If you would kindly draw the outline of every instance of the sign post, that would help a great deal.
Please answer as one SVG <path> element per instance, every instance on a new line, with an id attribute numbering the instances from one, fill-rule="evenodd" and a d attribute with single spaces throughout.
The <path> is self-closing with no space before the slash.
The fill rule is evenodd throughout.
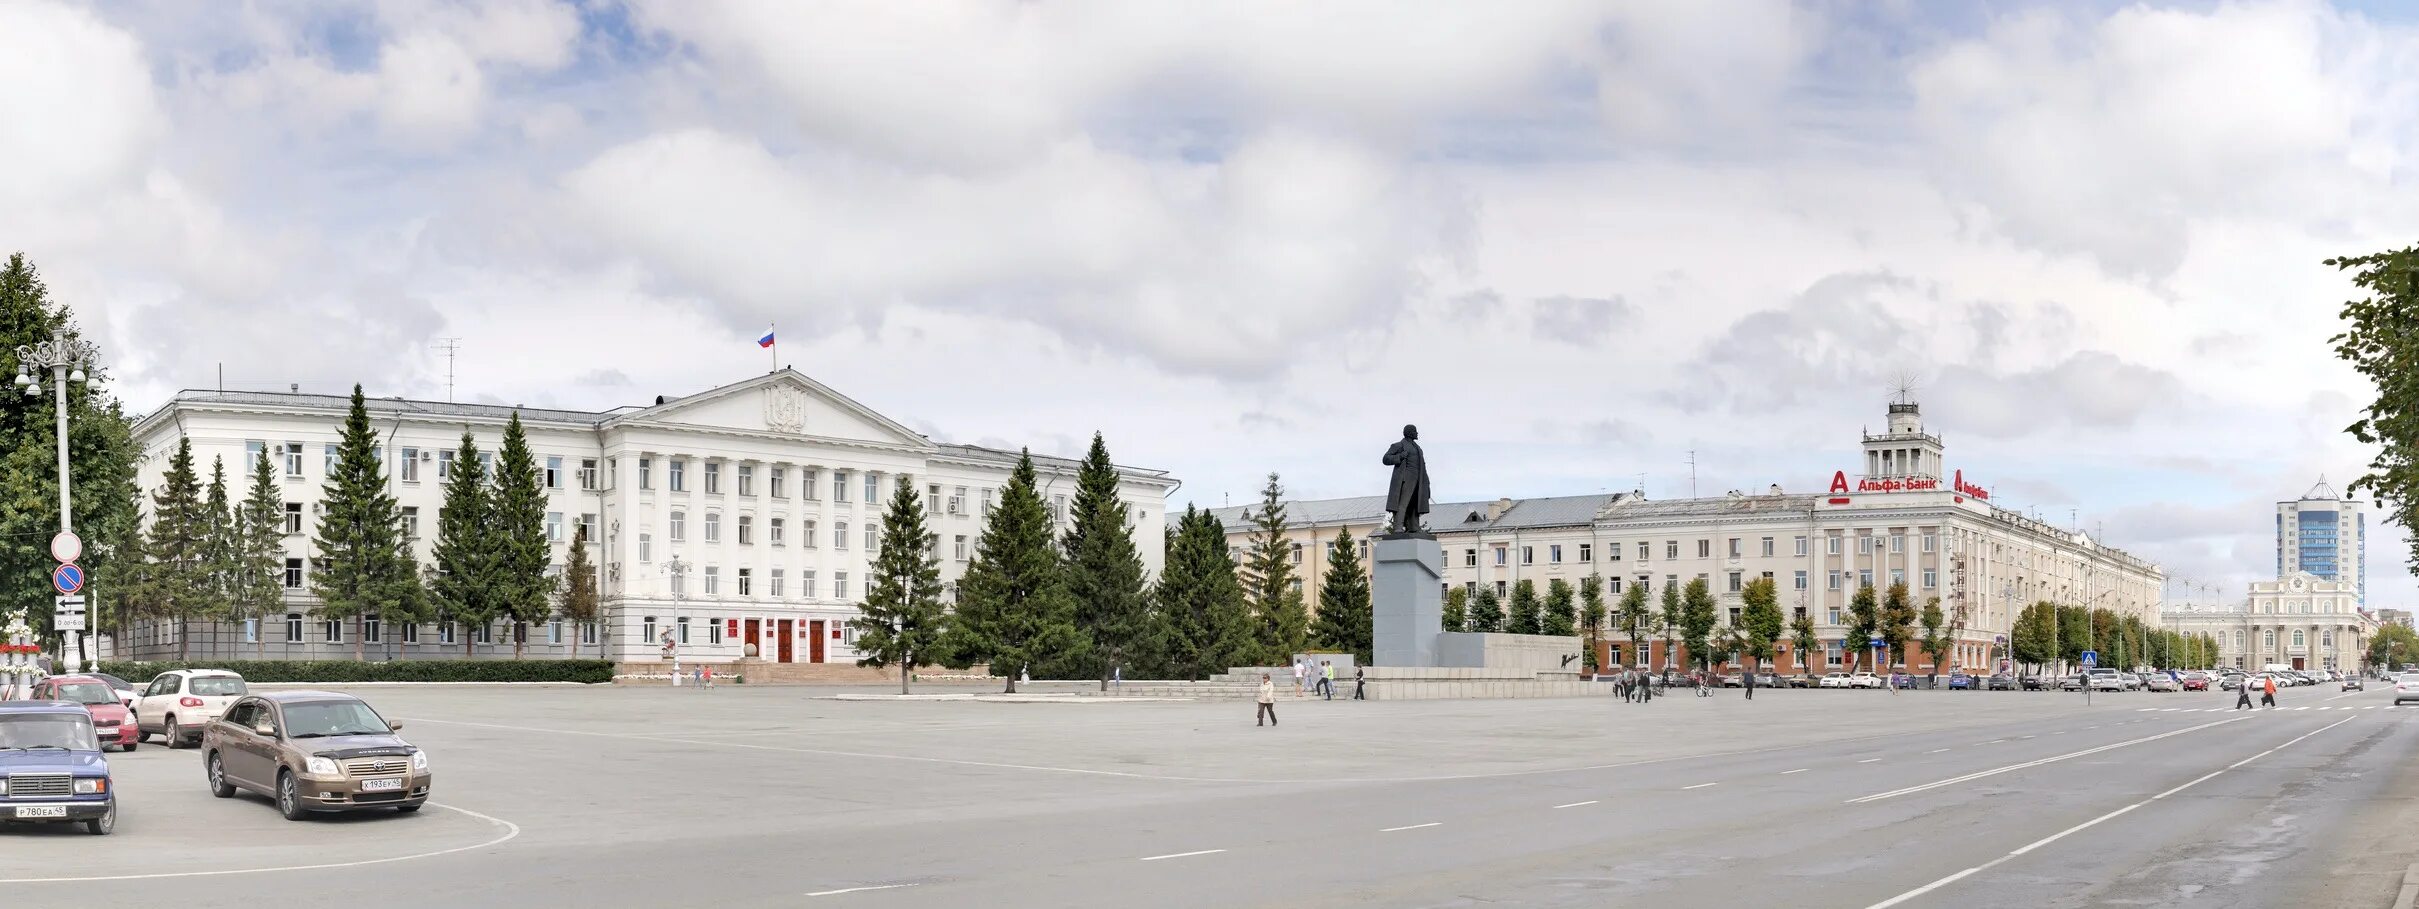
<path id="1" fill-rule="evenodd" d="M 87 614 L 85 597 L 80 596 L 59 596 L 54 598 L 54 630 L 79 632 L 87 630 Z"/>
<path id="2" fill-rule="evenodd" d="M 2079 661 L 2082 668 L 2086 670 L 2096 667 L 2098 656 L 2097 652 L 2092 650 L 2086 650 L 2081 652 Z M 2087 707 L 2089 706 L 2091 698 L 2092 681 L 2087 672 L 2081 680 L 2081 686 L 2086 696 Z"/>
<path id="3" fill-rule="evenodd" d="M 88 579 L 84 570 L 76 563 L 85 550 L 80 537 L 65 526 L 65 483 L 62 479 L 62 503 L 63 527 L 50 541 L 49 552 L 59 563 L 51 574 L 52 583 L 60 595 L 58 608 L 54 615 L 54 630 L 65 634 L 62 649 L 62 671 L 72 673 L 82 670 L 82 634 L 86 627 L 82 591 Z M 70 613 L 65 603 L 71 599 L 75 609 Z M 62 478 L 66 474 L 62 465 Z"/>

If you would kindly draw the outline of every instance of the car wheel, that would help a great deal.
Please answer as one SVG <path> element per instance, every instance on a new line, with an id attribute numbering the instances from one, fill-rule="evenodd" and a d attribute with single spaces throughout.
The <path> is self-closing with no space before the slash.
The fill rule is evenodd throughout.
<path id="1" fill-rule="evenodd" d="M 135 741 L 125 743 L 121 747 L 121 751 L 126 752 L 131 752 L 138 749 L 140 742 L 139 736 Z"/>
<path id="2" fill-rule="evenodd" d="M 183 733 L 180 725 L 174 716 L 170 716 L 164 728 L 163 737 L 166 747 L 173 749 L 185 747 Z"/>
<path id="3" fill-rule="evenodd" d="M 221 755 L 213 750 L 207 758 L 207 777 L 213 796 L 224 799 L 232 797 L 236 791 L 234 786 L 226 780 Z"/>
<path id="4" fill-rule="evenodd" d="M 307 813 L 300 799 L 298 784 L 290 771 L 281 770 L 278 779 L 276 801 L 282 816 L 289 821 L 300 821 L 306 817 Z"/>
<path id="5" fill-rule="evenodd" d="M 411 813 L 419 811 L 423 806 L 419 804 L 409 804 L 397 806 L 398 813 Z"/>
<path id="6" fill-rule="evenodd" d="M 114 797 L 108 802 L 102 817 L 85 821 L 85 828 L 87 833 L 93 835 L 108 835 L 114 831 L 116 815 Z"/>

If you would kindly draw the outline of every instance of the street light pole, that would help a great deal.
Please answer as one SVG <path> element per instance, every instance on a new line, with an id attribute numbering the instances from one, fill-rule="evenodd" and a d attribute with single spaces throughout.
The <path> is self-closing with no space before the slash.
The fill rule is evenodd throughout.
<path id="1" fill-rule="evenodd" d="M 61 533 L 72 533 L 72 501 L 67 410 L 67 384 L 86 382 L 85 368 L 97 357 L 97 347 L 90 342 L 70 337 L 63 330 L 54 330 L 49 340 L 16 348 L 18 371 L 13 383 L 29 398 L 38 397 L 42 386 L 37 376 L 44 370 L 50 370 L 55 398 L 55 420 L 59 502 L 59 525 Z M 71 632 L 63 650 L 63 668 L 67 673 L 81 670 L 82 632 Z"/>
<path id="2" fill-rule="evenodd" d="M 689 566 L 675 554 L 666 562 L 666 571 L 673 579 L 672 594 L 676 604 L 673 626 L 684 620 L 677 613 L 682 611 L 680 604 L 685 602 L 685 576 Z M 677 643 L 667 643 L 667 650 L 672 660 L 670 679 L 672 687 L 679 687 L 681 672 Z M 672 628 L 667 627 L 665 633 L 668 638 L 673 634 Z"/>

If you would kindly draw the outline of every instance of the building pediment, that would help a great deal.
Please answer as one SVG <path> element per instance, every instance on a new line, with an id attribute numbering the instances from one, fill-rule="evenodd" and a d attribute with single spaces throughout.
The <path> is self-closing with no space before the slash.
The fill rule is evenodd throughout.
<path id="1" fill-rule="evenodd" d="M 878 445 L 922 449 L 932 448 L 931 440 L 794 370 L 784 370 L 688 396 L 660 399 L 657 403 L 610 419 L 604 427 L 662 426 L 850 441 Z"/>

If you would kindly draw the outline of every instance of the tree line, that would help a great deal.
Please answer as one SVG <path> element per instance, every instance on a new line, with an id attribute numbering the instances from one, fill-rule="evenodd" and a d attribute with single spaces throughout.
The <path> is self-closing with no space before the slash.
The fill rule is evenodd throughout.
<path id="1" fill-rule="evenodd" d="M 2107 609 L 2055 604 L 2044 600 L 2025 607 L 2016 618 L 2009 638 L 2014 661 L 2041 670 L 2079 665 L 2083 651 L 2096 651 L 2098 666 L 2121 669 L 2148 667 L 2167 669 L 2200 669 L 2213 667 L 2218 661 L 2217 639 L 2207 634 L 2186 634 Z"/>

